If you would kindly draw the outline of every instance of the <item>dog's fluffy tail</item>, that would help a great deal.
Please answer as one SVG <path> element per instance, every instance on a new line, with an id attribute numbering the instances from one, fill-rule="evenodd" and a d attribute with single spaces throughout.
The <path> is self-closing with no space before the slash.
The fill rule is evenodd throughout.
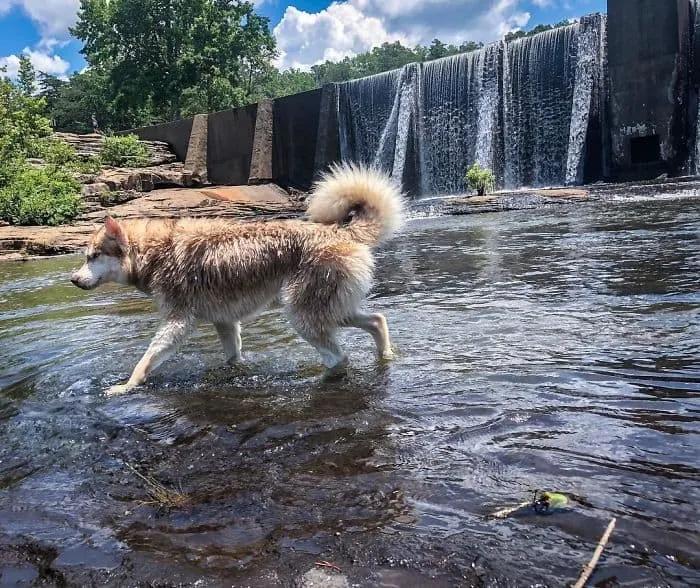
<path id="1" fill-rule="evenodd" d="M 375 169 L 359 165 L 346 163 L 333 165 L 328 173 L 323 176 L 313 189 L 307 212 L 311 221 L 324 224 L 337 224 L 346 227 L 354 240 L 369 244 L 376 244 L 389 237 L 401 222 L 403 214 L 403 198 L 400 190 L 387 175 Z"/>

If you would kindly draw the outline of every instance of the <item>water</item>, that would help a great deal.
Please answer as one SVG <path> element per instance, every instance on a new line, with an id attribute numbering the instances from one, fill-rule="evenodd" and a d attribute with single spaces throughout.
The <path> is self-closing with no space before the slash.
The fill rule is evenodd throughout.
<path id="1" fill-rule="evenodd" d="M 593 15 L 573 24 L 507 43 L 498 42 L 477 51 L 421 64 L 410 64 L 401 69 L 339 85 L 338 118 L 342 158 L 375 165 L 388 172 L 414 195 L 461 193 L 465 188 L 464 175 L 473 162 L 493 170 L 500 186 L 508 188 L 577 184 L 601 178 L 603 174 L 603 154 L 606 55 L 605 42 L 606 20 L 603 15 Z"/>
<path id="2" fill-rule="evenodd" d="M 0 266 L 0 581 L 39 579 L 46 583 L 135 585 L 139 584 L 288 585 L 322 559 L 334 563 L 361 586 L 566 585 L 575 579 L 612 516 L 619 522 L 592 582 L 633 586 L 698 585 L 700 576 L 697 506 L 700 495 L 700 294 L 700 206 L 697 199 L 639 199 L 508 213 L 412 220 L 378 255 L 378 284 L 367 306 L 386 313 L 399 355 L 388 367 L 375 366 L 368 337 L 349 331 L 342 337 L 353 363 L 347 380 L 324 383 L 313 351 L 295 336 L 277 308 L 243 328 L 247 368 L 225 368 L 213 329 L 205 328 L 140 391 L 121 398 L 105 398 L 99 391 L 125 378 L 147 344 L 157 322 L 149 301 L 127 289 L 113 286 L 86 294 L 67 283 L 67 272 L 80 262 L 75 256 Z M 571 497 L 572 510 L 548 516 L 522 514 L 501 521 L 487 517 L 492 511 L 527 499 L 535 488 L 563 491 Z M 163 510 L 150 503 L 146 485 L 128 466 L 190 496 L 190 507 Z"/>

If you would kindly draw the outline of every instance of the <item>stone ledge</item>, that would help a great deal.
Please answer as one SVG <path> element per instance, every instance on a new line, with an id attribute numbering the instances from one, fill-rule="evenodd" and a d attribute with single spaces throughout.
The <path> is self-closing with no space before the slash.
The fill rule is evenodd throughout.
<path id="1" fill-rule="evenodd" d="M 260 219 L 296 217 L 303 213 L 305 206 L 276 185 L 228 186 L 206 189 L 192 189 L 178 188 L 155 190 L 124 203 L 104 208 L 100 206 L 87 211 L 75 224 L 56 227 L 34 226 L 0 226 L 0 260 L 23 260 L 31 257 L 75 253 L 85 247 L 91 235 L 108 214 L 117 218 L 164 218 L 187 217 L 234 218 L 250 220 Z"/>

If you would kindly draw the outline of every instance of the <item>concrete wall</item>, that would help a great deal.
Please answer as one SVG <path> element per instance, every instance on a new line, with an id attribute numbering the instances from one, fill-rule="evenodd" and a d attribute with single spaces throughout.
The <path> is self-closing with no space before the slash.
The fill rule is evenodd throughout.
<path id="1" fill-rule="evenodd" d="M 209 182 L 217 184 L 239 185 L 248 183 L 251 162 L 257 110 L 256 104 L 245 107 L 213 113 L 208 115 L 207 169 Z"/>
<path id="2" fill-rule="evenodd" d="M 206 177 L 212 184 L 239 185 L 272 181 L 286 188 L 308 189 L 314 180 L 316 171 L 324 168 L 339 157 L 335 86 L 329 85 L 324 88 L 261 103 L 239 108 L 212 113 L 206 116 L 206 149 L 198 149 L 206 160 Z M 162 140 L 171 144 L 180 160 L 189 162 L 188 147 L 193 127 L 193 118 L 169 123 L 132 130 L 142 139 Z"/>
<path id="3" fill-rule="evenodd" d="M 284 187 L 292 187 L 305 190 L 309 188 L 313 182 L 320 109 L 322 91 L 319 89 L 274 100 L 272 171 L 274 181 Z"/>
<path id="4" fill-rule="evenodd" d="M 193 123 L 193 118 L 189 118 L 147 127 L 143 127 L 135 129 L 129 132 L 136 134 L 141 140 L 152 140 L 163 141 L 169 143 L 180 161 L 185 161 L 191 132 Z"/>
<path id="5" fill-rule="evenodd" d="M 687 91 L 688 62 L 689 0 L 608 0 L 608 57 L 610 84 L 609 118 L 611 141 L 611 171 L 613 176 L 637 176 L 652 175 L 665 171 L 673 173 L 678 170 L 687 154 L 686 125 L 687 108 L 685 104 Z M 652 157 L 657 148 L 659 157 Z"/>

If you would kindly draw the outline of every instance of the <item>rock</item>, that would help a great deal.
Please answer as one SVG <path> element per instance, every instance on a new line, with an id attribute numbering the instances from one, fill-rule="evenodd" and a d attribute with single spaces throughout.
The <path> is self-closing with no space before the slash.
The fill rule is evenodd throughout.
<path id="1" fill-rule="evenodd" d="M 95 178 L 95 182 L 105 183 L 110 191 L 127 190 L 133 190 L 139 192 L 149 192 L 156 188 L 177 186 L 186 187 L 190 185 L 188 177 L 185 173 L 181 162 L 162 166 L 138 168 L 121 168 L 105 167 L 99 176 Z"/>
<path id="2" fill-rule="evenodd" d="M 314 568 L 305 573 L 302 577 L 301 586 L 305 588 L 349 588 L 350 585 L 346 576 L 336 573 L 331 573 L 323 569 Z"/>
<path id="3" fill-rule="evenodd" d="M 0 259 L 25 259 L 29 256 L 41 256 L 75 252 L 80 250 L 88 243 L 90 236 L 108 214 L 118 218 L 170 218 L 181 217 L 240 218 L 247 219 L 300 217 L 305 207 L 289 197 L 284 190 L 274 185 L 223 187 L 208 189 L 188 189 L 182 188 L 158 189 L 146 194 L 130 190 L 106 191 L 100 192 L 98 184 L 91 184 L 90 194 L 84 197 L 85 211 L 72 225 L 55 227 L 37 226 L 0 226 Z"/>
<path id="4" fill-rule="evenodd" d="M 99 154 L 105 139 L 104 135 L 94 133 L 81 135 L 72 133 L 54 133 L 52 137 L 70 144 L 75 148 L 79 157 L 83 159 L 88 159 Z M 173 163 L 177 161 L 177 157 L 167 143 L 159 141 L 141 141 L 148 147 L 150 154 L 149 166 L 155 166 Z"/>
<path id="5" fill-rule="evenodd" d="M 84 198 L 89 198 L 94 196 L 98 196 L 102 193 L 111 191 L 109 187 L 106 183 L 102 182 L 97 182 L 93 183 L 87 183 L 82 186 L 81 191 L 81 196 Z"/>

